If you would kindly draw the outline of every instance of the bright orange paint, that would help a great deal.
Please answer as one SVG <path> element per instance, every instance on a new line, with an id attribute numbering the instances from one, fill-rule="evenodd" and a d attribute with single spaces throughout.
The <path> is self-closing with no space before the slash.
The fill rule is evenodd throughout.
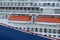
<path id="1" fill-rule="evenodd" d="M 41 17 L 37 17 L 35 21 L 38 22 L 49 22 L 56 23 L 60 23 L 60 18 L 55 17 L 53 18 Z"/>
<path id="2" fill-rule="evenodd" d="M 13 15 L 15 16 L 11 16 L 7 19 L 9 20 L 18 21 L 30 21 L 31 19 L 31 17 L 29 16 L 21 16 Z"/>

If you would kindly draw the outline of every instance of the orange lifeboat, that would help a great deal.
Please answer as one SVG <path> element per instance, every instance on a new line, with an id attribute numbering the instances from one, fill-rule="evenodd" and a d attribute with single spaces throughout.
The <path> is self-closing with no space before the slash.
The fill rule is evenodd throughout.
<path id="1" fill-rule="evenodd" d="M 36 22 L 47 22 L 56 23 L 60 23 L 60 18 L 56 17 L 52 17 L 54 18 L 50 17 L 40 16 L 42 17 L 37 17 L 36 20 Z"/>
<path id="2" fill-rule="evenodd" d="M 31 17 L 29 16 L 24 16 L 18 15 L 20 16 L 16 15 L 11 15 L 13 16 L 9 16 L 8 20 L 17 21 L 30 21 L 31 19 Z"/>
<path id="3" fill-rule="evenodd" d="M 60 23 L 60 18 L 55 17 L 54 22 L 56 23 Z"/>
<path id="4" fill-rule="evenodd" d="M 47 18 L 43 16 L 39 17 L 41 16 L 37 17 L 35 21 L 38 22 L 46 22 L 47 20 Z"/>

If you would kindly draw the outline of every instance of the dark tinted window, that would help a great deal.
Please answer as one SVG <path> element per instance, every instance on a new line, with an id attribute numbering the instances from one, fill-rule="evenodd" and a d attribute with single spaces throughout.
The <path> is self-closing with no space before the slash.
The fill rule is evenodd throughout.
<path id="1" fill-rule="evenodd" d="M 60 34 L 60 30 L 58 30 L 58 34 Z"/>
<path id="2" fill-rule="evenodd" d="M 52 33 L 52 30 L 50 29 L 47 31 L 50 33 Z"/>
<path id="3" fill-rule="evenodd" d="M 47 33 L 47 29 L 44 29 L 44 32 Z"/>
<path id="4" fill-rule="evenodd" d="M 57 30 L 53 29 L 53 33 L 56 33 L 56 31 Z"/>
<path id="5" fill-rule="evenodd" d="M 38 28 L 35 28 L 35 32 L 38 32 Z"/>
<path id="6" fill-rule="evenodd" d="M 34 31 L 34 28 L 31 28 L 31 31 Z"/>
<path id="7" fill-rule="evenodd" d="M 42 28 L 41 29 L 40 27 L 39 32 L 42 32 Z"/>

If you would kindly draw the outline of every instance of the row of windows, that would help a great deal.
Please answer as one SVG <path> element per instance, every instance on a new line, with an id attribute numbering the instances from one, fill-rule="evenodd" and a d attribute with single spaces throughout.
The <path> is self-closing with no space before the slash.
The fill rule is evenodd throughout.
<path id="1" fill-rule="evenodd" d="M 54 36 L 52 37 L 57 37 L 56 35 L 49 35 L 45 34 L 44 36 L 51 36 L 49 37 Z M 58 37 L 58 38 L 60 38 L 59 34 Z"/>
<path id="2" fill-rule="evenodd" d="M 33 1 L 60 1 L 60 0 L 30 0 Z"/>
<path id="3" fill-rule="evenodd" d="M 0 0 L 1 1 L 29 1 L 27 0 Z"/>
<path id="4" fill-rule="evenodd" d="M 37 7 L 0 7 L 0 9 L 7 9 L 12 10 L 10 9 L 15 10 L 15 9 L 18 10 L 36 10 L 43 11 L 42 7 L 41 9 Z"/>
<path id="5" fill-rule="evenodd" d="M 55 14 L 60 14 L 60 9 L 55 9 Z"/>
<path id="6" fill-rule="evenodd" d="M 41 6 L 45 7 L 43 6 L 47 7 L 45 6 L 54 7 L 59 7 L 60 5 L 60 3 L 28 3 L 30 2 L 26 3 L 18 2 L 19 3 L 12 2 L 14 3 L 0 3 L 0 6 Z"/>
<path id="7" fill-rule="evenodd" d="M 48 29 L 44 28 L 46 29 L 38 28 L 40 29 L 36 28 L 31 28 L 27 27 L 27 29 L 28 31 L 35 32 L 33 31 L 37 32 L 41 32 L 48 33 L 46 32 L 53 33 L 51 32 L 56 33 L 57 33 L 57 30 L 55 29 L 51 30 L 53 29 Z M 51 36 L 56 37 L 58 36 L 54 35 L 49 35 L 51 38 Z M 60 30 L 58 30 L 58 34 L 59 34 L 60 34 Z M 44 36 L 48 36 L 46 33 Z M 23 29 L 25 30 L 26 28 L 24 27 Z M 58 35 L 59 39 L 60 37 L 59 35 Z M 44 30 L 44 31 L 43 32 L 43 30 Z"/>
<path id="8" fill-rule="evenodd" d="M 1 3 L 3 2 L 0 2 L 0 6 L 28 6 L 32 4 L 30 3 L 25 2 L 27 3 L 23 2 L 25 3 L 19 2 L 12 2 L 12 3 L 10 2 L 6 3 L 8 2 Z"/>
<path id="9" fill-rule="evenodd" d="M 60 30 L 52 29 L 48 29 L 44 28 L 46 29 L 38 28 L 31 28 L 27 27 L 27 31 L 28 30 L 31 31 L 29 30 L 33 31 L 38 32 L 50 33 L 56 33 L 60 34 Z M 26 28 L 22 28 L 25 29 L 26 29 Z"/>
<path id="10" fill-rule="evenodd" d="M 29 0 L 32 1 L 60 1 L 60 0 Z M 0 0 L 1 1 L 29 1 L 27 0 Z"/>
<path id="11" fill-rule="evenodd" d="M 60 0 L 29 0 L 32 1 L 60 1 Z"/>

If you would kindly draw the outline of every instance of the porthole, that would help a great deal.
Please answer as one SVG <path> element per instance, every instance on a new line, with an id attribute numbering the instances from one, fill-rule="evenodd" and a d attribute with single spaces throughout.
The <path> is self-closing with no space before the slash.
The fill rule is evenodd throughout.
<path id="1" fill-rule="evenodd" d="M 38 28 L 35 28 L 35 32 L 38 32 Z"/>
<path id="2" fill-rule="evenodd" d="M 53 35 L 53 37 L 56 37 L 56 35 Z"/>

